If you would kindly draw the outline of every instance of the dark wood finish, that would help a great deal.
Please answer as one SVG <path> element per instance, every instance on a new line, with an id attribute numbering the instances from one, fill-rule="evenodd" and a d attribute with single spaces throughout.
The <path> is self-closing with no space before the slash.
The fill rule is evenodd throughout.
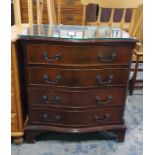
<path id="1" fill-rule="evenodd" d="M 79 88 L 86 87 L 100 87 L 112 85 L 117 86 L 125 86 L 127 81 L 128 73 L 128 69 L 124 68 L 118 69 L 120 68 L 114 69 L 110 69 L 112 68 L 106 69 L 85 69 L 81 70 L 77 69 L 71 69 L 47 68 L 29 68 L 29 84 L 32 85 L 48 85 L 62 87 L 81 87 Z M 98 76 L 102 77 L 101 78 L 101 80 L 99 80 Z M 110 81 L 110 76 L 112 76 L 112 78 Z"/>
<path id="2" fill-rule="evenodd" d="M 124 65 L 122 64 L 128 65 L 130 60 L 130 54 L 128 51 L 128 47 L 124 46 L 96 46 L 92 47 L 88 46 L 62 46 L 52 45 L 52 46 L 48 44 L 47 45 L 43 44 L 30 44 L 27 46 L 28 64 L 40 64 L 59 65 L 92 65 L 115 64 L 119 64 Z"/>
<path id="3" fill-rule="evenodd" d="M 74 109 L 89 108 L 102 108 L 109 107 L 118 106 L 122 105 L 124 101 L 125 89 L 126 88 L 106 88 L 97 90 L 81 91 L 72 91 L 64 90 L 54 89 L 43 87 L 39 88 L 29 88 L 28 92 L 29 98 L 29 103 L 34 106 L 47 107 L 49 107 L 49 109 L 53 107 L 56 108 L 70 108 Z M 79 100 L 75 100 L 76 97 Z"/>
<path id="4" fill-rule="evenodd" d="M 113 130 L 109 130 L 110 132 L 114 134 L 116 138 L 115 137 L 116 141 L 121 142 L 123 142 L 125 138 L 126 128 L 125 126 L 124 128 L 120 129 Z"/>
<path id="5" fill-rule="evenodd" d="M 83 133 L 101 131 L 108 131 L 115 133 L 118 140 L 123 142 L 125 134 L 126 127 L 123 121 L 124 110 L 125 106 L 127 91 L 127 87 L 130 68 L 130 62 L 132 54 L 132 50 L 135 46 L 136 40 L 70 40 L 42 38 L 24 38 L 18 40 L 19 54 L 19 58 L 21 62 L 21 70 L 23 77 L 22 81 L 26 88 L 25 95 L 27 99 L 28 111 L 28 121 L 25 127 L 26 135 L 28 142 L 32 142 L 38 134 L 48 131 L 54 131 L 66 133 Z M 98 50 L 102 50 L 103 54 L 105 52 L 108 59 L 112 59 L 116 55 L 111 55 L 112 51 L 108 51 L 112 49 L 117 52 L 115 61 L 103 63 L 98 61 L 97 58 Z M 53 63 L 46 62 L 50 59 L 58 59 Z M 42 55 L 42 50 L 47 50 L 48 54 Z M 61 59 L 58 53 L 61 49 Z M 104 59 L 101 55 L 100 60 Z"/>
<path id="6" fill-rule="evenodd" d="M 34 131 L 28 131 L 27 129 L 25 136 L 26 134 L 25 138 L 28 143 L 34 143 L 35 141 L 35 137 L 45 132 L 41 131 L 37 131 L 33 130 Z"/>
<path id="7" fill-rule="evenodd" d="M 54 109 L 53 110 L 45 109 L 37 109 L 31 108 L 29 115 L 31 119 L 30 124 L 47 125 L 58 125 L 72 127 L 82 127 L 95 125 L 108 124 L 118 124 L 122 122 L 122 118 L 121 117 L 122 113 L 122 109 L 120 108 L 108 108 L 100 110 L 86 111 L 63 111 L 58 111 Z"/>
<path id="8" fill-rule="evenodd" d="M 123 142 L 125 137 L 126 127 L 125 125 L 111 125 L 97 126 L 94 127 L 93 125 L 90 129 L 90 127 L 80 128 L 75 128 L 77 129 L 70 128 L 50 126 L 46 126 L 40 125 L 42 126 L 36 125 L 38 126 L 34 125 L 30 125 L 32 126 L 27 126 L 26 129 L 26 141 L 29 143 L 34 143 L 35 141 L 35 137 L 39 136 L 39 135 L 47 132 L 48 131 L 55 131 L 65 133 L 75 133 L 73 134 L 78 133 L 84 133 L 93 132 L 97 130 L 98 131 L 108 131 L 108 132 L 111 136 L 109 137 L 113 136 L 116 141 L 121 142 Z"/>

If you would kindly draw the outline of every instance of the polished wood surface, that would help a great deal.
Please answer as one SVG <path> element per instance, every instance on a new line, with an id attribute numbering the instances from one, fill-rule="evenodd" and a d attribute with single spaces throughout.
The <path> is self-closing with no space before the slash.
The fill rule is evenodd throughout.
<path id="1" fill-rule="evenodd" d="M 60 109 L 66 108 L 67 109 L 77 109 L 86 108 L 84 109 L 93 108 L 99 108 L 101 109 L 107 107 L 111 107 L 123 105 L 124 98 L 125 92 L 125 88 L 105 88 L 93 90 L 85 91 L 72 91 L 64 90 L 54 89 L 43 87 L 39 87 L 35 88 L 31 87 L 33 88 L 29 88 L 28 92 L 29 100 L 29 104 L 35 107 L 36 106 L 37 106 L 41 108 L 46 107 Z M 78 98 L 78 100 L 75 100 L 75 98 Z"/>
<path id="2" fill-rule="evenodd" d="M 27 99 L 28 115 L 28 121 L 25 127 L 26 138 L 28 142 L 33 142 L 36 136 L 45 131 L 54 131 L 74 133 L 82 133 L 109 130 L 117 135 L 117 140 L 123 141 L 124 139 L 126 128 L 123 119 L 124 110 L 125 106 L 128 80 L 130 67 L 130 63 L 132 54 L 132 50 L 135 46 L 137 40 L 75 40 L 67 40 L 50 38 L 32 38 L 26 39 L 22 38 L 18 40 L 18 51 L 20 56 L 21 68 L 23 87 L 25 84 L 25 95 Z M 110 62 L 100 62 L 97 56 L 102 51 L 105 59 L 111 59 L 110 55 L 114 50 L 116 53 L 116 59 Z M 48 61 L 53 60 L 57 59 L 57 61 L 51 62 Z M 57 53 L 61 51 L 61 56 Z"/>
<path id="3" fill-rule="evenodd" d="M 60 87 L 71 87 L 78 88 L 76 87 L 85 88 L 97 87 L 112 86 L 125 86 L 127 81 L 128 75 L 128 69 L 123 68 L 119 69 L 120 68 L 114 69 L 109 68 L 107 69 L 83 69 L 81 70 L 77 69 L 71 70 L 73 69 L 64 69 L 52 68 L 54 69 L 48 68 L 29 68 L 29 85 L 48 85 Z"/>
<path id="4" fill-rule="evenodd" d="M 29 122 L 33 125 L 35 124 L 44 125 L 48 124 L 49 125 L 59 125 L 71 127 L 80 127 L 97 125 L 106 124 L 118 124 L 122 122 L 122 118 L 121 117 L 122 113 L 122 109 L 120 108 L 106 108 L 101 110 L 83 111 L 63 111 L 44 109 L 36 109 L 32 108 L 30 112 L 31 122 Z"/>
<path id="5" fill-rule="evenodd" d="M 128 65 L 130 60 L 130 53 L 128 53 L 129 47 L 125 46 L 81 46 L 64 46 L 52 45 L 46 44 L 48 45 L 42 44 L 29 44 L 27 47 L 28 64 L 42 64 L 61 65 L 72 65 L 70 66 L 79 65 L 92 65 L 90 64 L 96 65 L 111 64 L 115 64 Z"/>

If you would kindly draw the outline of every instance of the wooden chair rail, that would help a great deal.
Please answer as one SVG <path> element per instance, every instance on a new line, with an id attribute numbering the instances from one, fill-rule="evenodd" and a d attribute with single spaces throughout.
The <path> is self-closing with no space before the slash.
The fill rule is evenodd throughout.
<path id="1" fill-rule="evenodd" d="M 121 22 L 120 20 L 119 25 L 121 28 L 128 29 L 130 33 L 133 29 L 134 24 L 134 20 L 136 13 L 136 7 L 137 9 L 139 5 L 143 3 L 142 2 L 141 0 L 125 0 L 127 1 L 121 0 L 114 0 L 116 1 L 110 0 L 81 0 L 81 2 L 83 5 L 83 20 L 82 25 L 85 25 L 86 23 L 86 6 L 89 4 L 97 4 L 99 6 L 99 10 L 97 18 L 97 21 L 93 24 L 98 25 L 108 25 L 113 26 L 111 25 L 115 24 L 114 19 L 115 10 L 118 9 L 123 9 L 123 13 L 121 17 Z M 109 21 L 106 24 L 105 22 L 101 22 L 101 17 L 104 9 L 106 9 L 109 8 L 111 9 L 111 13 Z M 127 25 L 125 21 L 125 20 L 127 9 L 132 9 L 132 15 L 130 24 L 127 24 L 130 26 L 125 26 Z M 127 27 L 129 28 L 126 28 Z"/>
<path id="2" fill-rule="evenodd" d="M 48 18 L 49 24 L 55 24 L 57 23 L 56 19 L 54 3 L 54 0 L 36 0 L 36 8 L 35 8 L 37 11 L 37 24 L 42 24 L 43 15 L 43 11 L 45 4 L 47 8 Z M 20 0 L 13 0 L 14 8 L 15 21 L 15 25 L 20 25 L 22 24 L 21 19 L 21 13 L 20 4 Z M 33 0 L 27 0 L 28 10 L 28 21 L 30 25 L 34 24 L 34 14 L 33 10 L 34 10 Z"/>

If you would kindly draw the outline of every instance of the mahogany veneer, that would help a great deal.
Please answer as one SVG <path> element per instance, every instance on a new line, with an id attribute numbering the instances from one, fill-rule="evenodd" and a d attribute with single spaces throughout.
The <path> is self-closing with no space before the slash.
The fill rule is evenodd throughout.
<path id="1" fill-rule="evenodd" d="M 132 54 L 132 50 L 135 46 L 135 40 L 77 40 L 49 39 L 37 38 L 31 38 L 27 39 L 22 38 L 18 40 L 19 58 L 21 62 L 22 81 L 26 88 L 25 95 L 27 99 L 28 113 L 28 121 L 25 128 L 26 136 L 28 142 L 34 142 L 34 138 L 41 133 L 48 131 L 54 131 L 72 133 L 82 133 L 108 130 L 117 135 L 117 141 L 123 141 L 125 135 L 126 127 L 123 120 L 124 109 L 125 107 L 127 87 L 130 68 L 130 63 Z"/>
<path id="2" fill-rule="evenodd" d="M 83 90 L 79 91 L 77 90 L 72 91 L 56 89 L 53 89 L 45 87 L 40 87 L 42 88 L 29 88 L 28 91 L 29 97 L 29 101 L 30 105 L 43 107 L 47 107 L 51 108 L 52 107 L 60 109 L 61 108 L 80 109 L 88 108 L 92 107 L 93 108 L 98 108 L 111 107 L 118 106 L 122 105 L 124 101 L 125 89 L 126 88 L 112 88 L 114 89 L 106 88 L 102 89 L 85 91 Z M 78 100 L 75 100 L 75 98 L 78 98 Z"/>

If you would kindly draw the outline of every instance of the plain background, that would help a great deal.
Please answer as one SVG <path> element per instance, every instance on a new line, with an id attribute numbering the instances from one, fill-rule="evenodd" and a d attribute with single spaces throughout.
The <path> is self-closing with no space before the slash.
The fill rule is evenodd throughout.
<path id="1" fill-rule="evenodd" d="M 11 155 L 11 98 L 11 0 L 0 0 L 0 155 Z M 155 5 L 153 0 L 144 0 L 144 37 L 144 94 L 144 113 L 143 111 L 144 117 L 144 141 L 143 139 L 144 145 L 144 155 L 151 155 L 155 154 L 155 141 L 154 143 L 155 135 Z"/>

